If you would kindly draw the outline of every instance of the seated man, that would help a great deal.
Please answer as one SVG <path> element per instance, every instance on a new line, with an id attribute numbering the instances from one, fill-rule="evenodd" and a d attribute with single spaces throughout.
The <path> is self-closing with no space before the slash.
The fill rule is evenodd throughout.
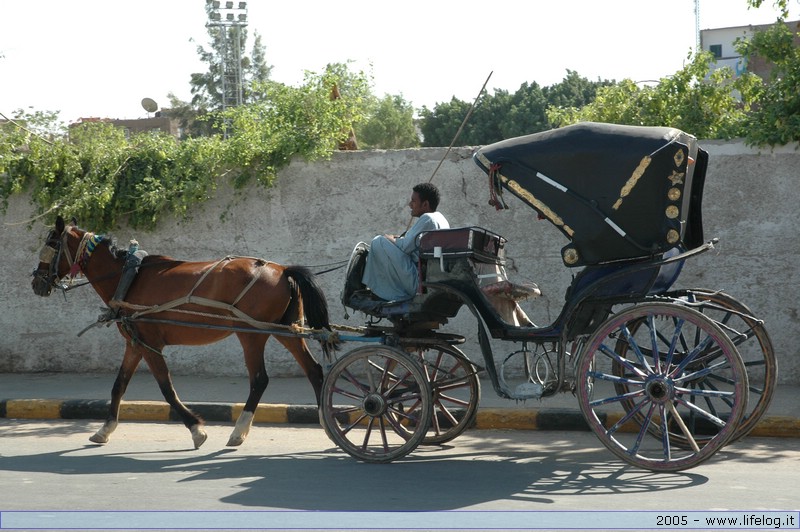
<path id="1" fill-rule="evenodd" d="M 390 301 L 410 299 L 417 293 L 419 285 L 418 270 L 419 252 L 417 238 L 419 234 L 426 231 L 449 228 L 449 224 L 443 215 L 437 211 L 440 198 L 438 189 L 432 183 L 422 183 L 413 187 L 409 205 L 412 217 L 419 217 L 417 221 L 407 232 L 400 236 L 388 235 L 379 235 L 372 240 L 365 267 L 362 281 L 372 292 L 383 300 Z"/>

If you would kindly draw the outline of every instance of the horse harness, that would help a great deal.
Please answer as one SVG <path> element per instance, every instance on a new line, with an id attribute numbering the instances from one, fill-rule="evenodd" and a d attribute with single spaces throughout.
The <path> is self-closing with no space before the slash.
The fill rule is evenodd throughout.
<path id="1" fill-rule="evenodd" d="M 194 293 L 210 274 L 222 263 L 238 258 L 253 259 L 260 267 L 270 263 L 262 259 L 228 255 L 208 267 L 185 296 L 159 305 L 137 305 L 124 300 L 139 271 L 142 261 L 148 253 L 138 248 L 138 242 L 131 240 L 120 280 L 108 307 L 95 322 L 79 332 L 78 337 L 93 327 L 119 322 L 128 334 L 131 340 L 158 354 L 162 354 L 159 350 L 146 344 L 137 335 L 134 326 L 135 322 L 168 322 L 180 325 L 211 328 L 218 328 L 207 324 L 147 318 L 146 315 L 169 311 L 204 317 L 240 322 L 253 329 L 278 334 L 304 335 L 309 333 L 303 322 L 287 325 L 259 321 L 235 307 L 257 281 L 258 277 L 254 276 L 231 303 L 224 302 L 195 295 Z M 91 283 L 72 284 L 78 273 L 84 270 L 97 245 L 104 240 L 103 236 L 85 232 L 73 259 L 67 245 L 68 233 L 66 229 L 59 238 L 54 235 L 55 231 L 51 231 L 40 253 L 40 262 L 48 265 L 47 279 L 43 271 L 35 270 L 33 275 L 45 281 L 52 287 L 58 287 L 64 291 Z M 57 285 L 58 267 L 63 254 L 70 268 L 69 285 Z M 178 308 L 188 303 L 229 312 L 231 315 Z M 231 331 L 248 330 L 241 327 L 228 327 Z M 312 331 L 312 334 L 324 334 L 324 331 Z M 131 313 L 122 315 L 123 308 Z"/>

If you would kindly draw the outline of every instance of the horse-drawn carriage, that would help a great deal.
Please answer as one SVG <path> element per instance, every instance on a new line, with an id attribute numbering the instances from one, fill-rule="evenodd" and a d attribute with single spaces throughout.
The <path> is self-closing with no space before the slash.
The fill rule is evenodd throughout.
<path id="1" fill-rule="evenodd" d="M 107 303 L 115 303 L 116 312 L 105 320 L 117 322 L 129 345 L 114 389 L 108 420 L 92 441 L 105 442 L 115 427 L 122 393 L 139 360 L 145 359 L 199 447 L 205 439 L 200 422 L 176 397 L 160 351 L 165 344 L 207 343 L 235 333 L 243 344 L 252 390 L 228 444 L 237 445 L 246 437 L 257 404 L 267 384 L 262 352 L 268 335 L 275 335 L 301 364 L 317 394 L 321 423 L 332 440 L 352 457 L 369 462 L 389 462 L 405 456 L 421 444 L 440 444 L 454 439 L 475 422 L 481 393 L 480 375 L 486 373 L 497 395 L 512 400 L 539 399 L 565 392 L 574 393 L 587 424 L 613 453 L 628 463 L 650 470 L 675 471 L 695 466 L 752 429 L 769 406 L 776 380 L 776 358 L 763 324 L 748 308 L 725 293 L 702 289 L 672 289 L 684 261 L 714 247 L 703 239 L 701 204 L 708 156 L 691 136 L 675 129 L 582 124 L 496 143 L 477 150 L 473 160 L 486 172 L 493 205 L 504 209 L 503 193 L 513 194 L 554 225 L 570 240 L 560 253 L 565 266 L 580 269 L 567 290 L 564 307 L 553 323 L 541 327 L 529 321 L 518 301 L 538 295 L 536 286 L 515 284 L 506 276 L 506 239 L 488 229 L 472 227 L 433 231 L 420 235 L 420 293 L 409 301 L 378 301 L 360 282 L 367 247 L 357 246 L 348 265 L 342 301 L 368 317 L 365 326 L 331 331 L 324 298 L 306 272 L 250 258 L 228 258 L 212 263 L 185 263 L 162 257 L 147 257 L 124 303 L 112 299 L 125 258 L 120 254 L 103 266 L 90 264 L 87 249 L 96 245 L 89 233 L 62 224 L 50 232 L 34 281 L 34 290 L 45 296 L 71 268 L 82 270 Z M 442 331 L 443 325 L 465 308 L 475 317 L 482 362 L 473 361 L 458 348 L 466 338 Z M 327 372 L 314 363 L 305 344 L 307 338 L 361 345 L 337 356 L 326 350 Z M 513 343 L 516 351 L 501 361 L 494 356 L 491 340 Z M 149 290 L 160 279 L 179 292 L 176 298 Z M 507 361 L 520 362 L 515 386 L 509 385 Z M 312 330 L 295 327 L 305 308 Z M 188 339 L 175 331 L 201 330 Z"/>
<path id="2" fill-rule="evenodd" d="M 561 392 L 575 393 L 587 423 L 609 450 L 630 464 L 653 470 L 679 470 L 699 464 L 724 445 L 747 434 L 766 410 L 774 389 L 776 370 L 774 353 L 763 324 L 742 304 L 724 293 L 700 289 L 671 290 L 685 260 L 714 247 L 703 240 L 701 203 L 708 156 L 691 136 L 675 129 L 582 124 L 496 143 L 478 150 L 473 159 L 489 176 L 491 203 L 504 209 L 503 192 L 510 192 L 552 223 L 570 240 L 560 253 L 566 267 L 582 267 L 566 292 L 566 303 L 554 323 L 539 327 L 528 320 L 516 300 L 537 295 L 535 287 L 513 285 L 505 274 L 506 239 L 479 226 L 423 233 L 420 240 L 422 291 L 411 301 L 379 302 L 357 286 L 364 249 L 354 250 L 343 295 L 345 303 L 371 317 L 364 334 L 376 342 L 341 356 L 330 369 L 323 385 L 321 413 L 326 432 L 344 451 L 365 462 L 387 462 L 406 455 L 422 443 L 444 443 L 461 434 L 475 420 L 480 394 L 479 374 L 485 372 L 498 395 L 512 400 L 537 399 Z M 456 347 L 465 338 L 437 331 L 463 307 L 475 315 L 482 363 L 472 361 Z M 504 364 L 493 353 L 489 337 L 521 345 L 512 355 L 523 359 L 524 380 L 513 388 L 506 382 Z"/>

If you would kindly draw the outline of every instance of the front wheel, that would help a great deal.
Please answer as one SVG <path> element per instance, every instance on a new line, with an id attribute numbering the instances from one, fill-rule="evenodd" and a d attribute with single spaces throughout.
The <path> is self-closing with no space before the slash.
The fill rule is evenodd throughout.
<path id="1" fill-rule="evenodd" d="M 432 394 L 433 415 L 430 427 L 422 443 L 426 445 L 440 445 L 450 441 L 459 436 L 474 423 L 480 400 L 481 389 L 478 375 L 479 368 L 469 360 L 467 356 L 456 347 L 445 344 L 426 345 L 422 344 L 413 344 L 413 338 L 404 348 L 418 358 L 421 362 L 430 382 Z"/>
<path id="2" fill-rule="evenodd" d="M 731 340 L 711 319 L 693 309 L 670 303 L 649 303 L 630 307 L 609 318 L 589 337 L 576 362 L 577 394 L 581 410 L 589 425 L 604 445 L 621 459 L 635 466 L 654 471 L 679 471 L 698 465 L 709 458 L 733 437 L 746 411 L 748 392 L 747 374 L 743 362 Z M 695 387 L 694 383 L 711 375 L 724 376 L 723 384 L 713 389 Z M 622 384 L 626 393 L 618 392 Z"/>
<path id="3" fill-rule="evenodd" d="M 404 457 L 415 449 L 423 440 L 431 423 L 432 409 L 430 384 L 421 364 L 410 355 L 397 349 L 384 346 L 368 346 L 353 350 L 342 357 L 332 366 L 323 383 L 321 406 L 321 422 L 328 436 L 343 450 L 358 460 L 376 463 L 385 463 Z"/>

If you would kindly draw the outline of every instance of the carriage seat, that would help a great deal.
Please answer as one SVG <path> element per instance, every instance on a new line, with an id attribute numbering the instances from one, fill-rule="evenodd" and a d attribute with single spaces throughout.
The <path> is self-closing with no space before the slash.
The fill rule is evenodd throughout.
<path id="1" fill-rule="evenodd" d="M 513 283 L 508 280 L 505 269 L 505 246 L 507 239 L 480 227 L 467 227 L 427 232 L 421 235 L 420 250 L 421 259 L 468 258 L 476 275 L 481 290 L 488 298 L 501 298 L 513 301 L 519 301 L 540 296 L 541 292 L 535 283 Z"/>
<path id="2" fill-rule="evenodd" d="M 446 323 L 448 318 L 455 316 L 462 304 L 460 300 L 449 294 L 434 291 L 430 292 L 424 291 L 407 300 L 387 301 L 380 298 L 365 286 L 362 281 L 364 271 L 369 250 L 369 244 L 360 241 L 355 247 L 351 255 L 346 272 L 344 287 L 341 294 L 341 300 L 344 306 L 361 311 L 372 316 L 382 318 L 402 318 L 409 321 L 441 324 Z M 422 264 L 419 272 L 423 274 Z"/>
<path id="3" fill-rule="evenodd" d="M 505 245 L 508 240 L 481 227 L 471 227 L 444 229 L 429 231 L 421 234 L 419 245 L 421 259 L 446 258 L 455 258 L 468 257 L 478 261 L 499 264 L 505 264 Z"/>
<path id="4" fill-rule="evenodd" d="M 535 283 L 513 283 L 508 279 L 505 268 L 505 247 L 507 240 L 503 237 L 483 228 L 473 226 L 469 227 L 439 230 L 423 233 L 420 238 L 421 270 L 425 271 L 425 278 L 429 283 L 461 277 L 461 280 L 476 283 L 482 295 L 506 323 L 516 326 L 532 326 L 533 324 L 519 305 L 519 301 L 540 296 L 541 292 Z M 445 259 L 467 259 L 468 269 L 447 268 L 444 263 Z"/>
<path id="5" fill-rule="evenodd" d="M 480 227 L 465 227 L 429 231 L 420 235 L 419 246 L 420 253 L 419 272 L 423 291 L 410 299 L 398 301 L 385 301 L 376 296 L 361 282 L 369 249 L 368 243 L 360 242 L 355 246 L 348 265 L 345 283 L 341 298 L 343 305 L 376 317 L 392 318 L 401 317 L 408 320 L 446 323 L 447 319 L 455 316 L 463 303 L 459 297 L 445 291 L 425 289 L 425 283 L 465 282 L 479 288 L 483 295 L 507 323 L 528 326 L 532 324 L 517 303 L 522 300 L 540 296 L 541 292 L 535 283 L 513 283 L 508 280 L 505 270 L 505 238 Z M 456 262 L 445 267 L 445 261 L 452 262 Z"/>

